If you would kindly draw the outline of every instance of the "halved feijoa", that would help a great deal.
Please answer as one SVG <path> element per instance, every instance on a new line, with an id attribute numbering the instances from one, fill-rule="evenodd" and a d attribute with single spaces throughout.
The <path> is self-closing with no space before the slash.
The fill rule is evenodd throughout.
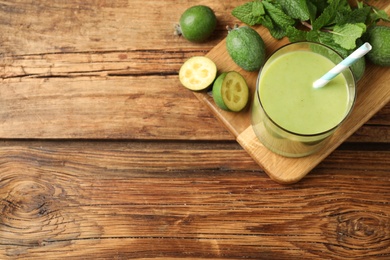
<path id="1" fill-rule="evenodd" d="M 221 91 L 223 83 L 223 81 L 225 78 L 227 74 L 227 72 L 224 72 L 218 76 L 214 82 L 212 90 L 212 94 L 214 101 L 218 107 L 222 109 L 227 111 L 229 110 L 227 106 L 225 104 L 222 97 Z"/>
<path id="2" fill-rule="evenodd" d="M 183 86 L 191 90 L 196 91 L 204 90 L 212 84 L 216 77 L 217 72 L 217 68 L 215 63 L 210 59 L 204 56 L 194 56 L 183 63 L 180 69 L 179 74 L 179 79 Z"/>
<path id="3" fill-rule="evenodd" d="M 229 71 L 231 72 L 222 73 L 213 84 L 213 98 L 217 106 L 224 110 L 236 112 L 243 110 L 246 106 L 248 102 L 249 98 L 249 89 L 245 80 L 243 76 L 239 73 L 235 71 Z"/>

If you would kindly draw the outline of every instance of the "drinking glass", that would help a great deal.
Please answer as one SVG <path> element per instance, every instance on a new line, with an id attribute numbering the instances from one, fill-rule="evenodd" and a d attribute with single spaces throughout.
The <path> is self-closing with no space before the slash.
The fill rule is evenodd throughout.
<path id="1" fill-rule="evenodd" d="M 303 66 L 299 66 L 289 67 L 288 62 L 283 61 L 290 53 L 294 52 L 298 55 L 308 52 L 317 54 L 330 60 L 334 66 L 342 61 L 342 57 L 332 49 L 322 44 L 310 42 L 298 42 L 285 45 L 274 52 L 268 59 L 264 65 L 260 70 L 257 80 L 254 101 L 252 105 L 251 116 L 253 130 L 260 141 L 263 145 L 273 152 L 286 157 L 301 157 L 310 155 L 316 152 L 326 144 L 332 134 L 336 131 L 349 115 L 353 107 L 356 96 L 356 89 L 354 77 L 351 70 L 346 68 L 339 76 L 345 78 L 347 93 L 345 103 L 346 108 L 341 116 L 341 120 L 329 128 L 311 132 L 304 132 L 291 129 L 287 126 L 283 125 L 284 121 L 278 122 L 264 105 L 268 97 L 260 95 L 265 87 L 266 78 L 261 77 L 272 77 L 267 72 L 272 66 L 276 66 L 284 64 L 280 69 L 275 67 L 273 70 L 278 72 L 278 76 L 272 81 L 269 80 L 268 85 L 274 88 L 281 87 L 288 92 L 296 88 L 296 80 L 289 81 L 290 76 L 293 78 L 301 74 L 299 77 L 304 78 L 311 76 L 307 71 L 307 67 Z M 282 103 L 274 102 L 274 109 L 287 113 L 291 113 L 295 111 L 294 105 L 289 107 Z M 334 109 L 333 104 L 328 104 L 322 109 L 326 112 L 319 113 L 317 117 L 321 117 L 324 121 L 333 119 L 328 117 L 326 109 Z M 307 125 L 309 129 L 316 123 L 303 115 L 298 119 L 303 125 Z M 318 91 L 329 91 L 323 88 L 328 88 L 333 87 L 326 85 Z M 280 95 L 275 91 L 276 98 Z M 286 79 L 280 83 L 279 79 Z M 289 121 L 288 115 L 285 121 Z M 315 68 L 318 63 L 314 63 Z M 306 109 L 311 109 L 309 105 Z M 309 88 L 313 86 L 305 86 Z M 277 84 L 284 84 L 283 86 Z"/>

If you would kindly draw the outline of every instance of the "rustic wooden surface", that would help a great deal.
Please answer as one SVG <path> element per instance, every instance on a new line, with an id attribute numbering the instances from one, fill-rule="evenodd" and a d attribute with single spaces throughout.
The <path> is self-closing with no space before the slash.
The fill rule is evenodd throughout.
<path id="1" fill-rule="evenodd" d="M 237 23 L 229 12 L 236 6 L 247 1 L 157 1 L 93 0 L 43 1 L 12 0 L 0 2 L 0 76 L 0 259 L 118 259 L 141 258 L 169 259 L 174 258 L 325 259 L 390 259 L 390 104 L 382 109 L 301 181 L 292 185 L 284 186 L 273 182 L 240 146 L 233 136 L 191 92 L 181 87 L 177 79 L 177 72 L 184 60 L 194 55 L 205 55 L 226 36 L 225 25 Z M 173 35 L 173 25 L 186 8 L 196 4 L 206 4 L 214 9 L 219 21 L 217 31 L 208 43 L 193 44 Z M 390 12 L 388 1 L 381 0 L 372 3 Z"/>

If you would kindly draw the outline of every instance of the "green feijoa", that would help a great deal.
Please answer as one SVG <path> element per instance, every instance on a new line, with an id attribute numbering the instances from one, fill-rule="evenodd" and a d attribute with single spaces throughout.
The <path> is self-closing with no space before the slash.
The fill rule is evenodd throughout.
<path id="1" fill-rule="evenodd" d="M 258 71 L 265 61 L 266 51 L 264 42 L 260 35 L 253 29 L 247 26 L 240 27 L 236 26 L 232 29 L 230 29 L 226 40 L 226 45 L 228 53 L 235 63 L 243 69 L 247 71 Z"/>
<path id="2" fill-rule="evenodd" d="M 218 76 L 214 82 L 212 90 L 212 94 L 215 104 L 220 108 L 224 110 L 229 111 L 228 107 L 225 104 L 223 100 L 221 91 L 223 82 L 227 74 L 227 72 L 224 72 Z"/>
<path id="3" fill-rule="evenodd" d="M 243 76 L 239 73 L 235 71 L 230 71 L 226 76 L 223 81 L 221 92 L 222 94 L 223 101 L 230 111 L 238 112 L 244 109 L 248 103 L 249 97 L 249 89 L 245 80 Z"/>
<path id="4" fill-rule="evenodd" d="M 179 79 L 182 85 L 187 88 L 194 91 L 199 91 L 203 90 L 207 88 L 212 84 L 216 77 L 217 73 L 217 69 L 216 65 L 210 58 L 203 56 L 194 56 L 185 61 L 181 67 L 179 71 Z"/>
<path id="5" fill-rule="evenodd" d="M 367 58 L 373 63 L 380 66 L 390 66 L 390 27 L 384 26 L 376 25 L 371 27 L 367 32 L 367 41 L 372 45 L 372 50 L 367 53 Z"/>
<path id="6" fill-rule="evenodd" d="M 180 18 L 179 23 L 176 27 L 176 34 L 185 36 L 184 38 L 192 42 L 202 42 L 208 39 L 216 28 L 217 19 L 213 11 L 210 7 L 202 5 L 197 5 L 191 7 L 184 11 Z"/>

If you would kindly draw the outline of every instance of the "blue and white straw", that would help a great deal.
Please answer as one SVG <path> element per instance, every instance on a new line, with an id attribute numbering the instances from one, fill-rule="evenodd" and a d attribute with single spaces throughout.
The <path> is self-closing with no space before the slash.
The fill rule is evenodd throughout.
<path id="1" fill-rule="evenodd" d="M 372 46 L 368 43 L 366 42 L 352 53 L 346 58 L 338 64 L 327 73 L 319 79 L 314 82 L 313 85 L 314 88 L 319 88 L 324 86 L 344 70 L 353 64 L 359 59 L 362 57 L 372 49 Z"/>

